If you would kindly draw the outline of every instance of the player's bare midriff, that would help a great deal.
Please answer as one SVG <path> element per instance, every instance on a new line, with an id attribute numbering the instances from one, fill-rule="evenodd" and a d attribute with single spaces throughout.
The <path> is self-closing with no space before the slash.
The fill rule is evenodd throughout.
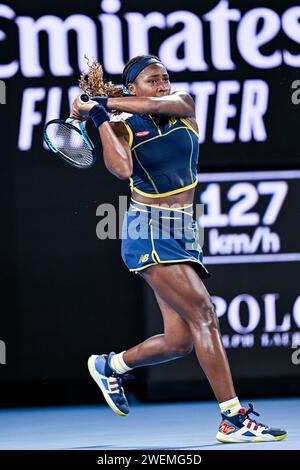
<path id="1" fill-rule="evenodd" d="M 175 204 L 181 206 L 188 205 L 193 203 L 195 188 L 191 188 L 187 190 L 180 193 L 164 197 L 158 198 L 157 197 L 153 198 L 144 196 L 140 194 L 133 190 L 132 197 L 135 201 L 143 203 L 149 205 L 158 205 L 165 204 L 171 206 Z"/>

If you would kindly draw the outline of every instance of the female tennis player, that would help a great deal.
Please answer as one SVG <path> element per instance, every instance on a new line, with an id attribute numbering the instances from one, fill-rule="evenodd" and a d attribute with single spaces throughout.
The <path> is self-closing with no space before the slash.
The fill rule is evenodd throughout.
<path id="1" fill-rule="evenodd" d="M 123 387 L 129 371 L 137 367 L 158 364 L 188 355 L 194 347 L 196 355 L 219 403 L 222 419 L 216 438 L 223 442 L 252 442 L 281 440 L 287 436 L 286 431 L 272 428 L 252 420 L 249 415 L 255 413 L 252 406 L 247 410 L 242 407 L 235 391 L 227 358 L 222 342 L 218 321 L 213 304 L 203 282 L 210 275 L 202 262 L 203 255 L 199 244 L 197 227 L 192 212 L 194 193 L 197 182 L 198 132 L 193 98 L 186 92 L 172 92 L 168 72 L 160 60 L 154 55 L 136 56 L 126 64 L 122 78 L 125 96 L 108 98 L 102 97 L 82 104 L 78 98 L 74 101 L 71 116 L 77 119 L 90 118 L 98 129 L 103 149 L 104 162 L 108 170 L 118 178 L 130 180 L 132 199 L 123 223 L 122 257 L 129 270 L 140 274 L 153 289 L 163 317 L 164 333 L 149 338 L 143 342 L 123 352 L 90 356 L 88 363 L 90 374 L 100 388 L 109 406 L 119 415 L 125 416 L 130 412 Z M 132 114 L 128 119 L 117 122 L 109 122 L 108 109 Z M 140 221 L 140 236 L 136 237 L 133 229 Z"/>

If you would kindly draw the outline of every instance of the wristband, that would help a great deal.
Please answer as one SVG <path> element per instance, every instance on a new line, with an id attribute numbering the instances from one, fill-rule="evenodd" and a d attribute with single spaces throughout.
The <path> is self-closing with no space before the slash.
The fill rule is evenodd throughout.
<path id="1" fill-rule="evenodd" d="M 98 105 L 93 106 L 91 110 L 89 112 L 89 116 L 92 120 L 94 124 L 97 128 L 103 124 L 105 122 L 110 120 L 110 118 L 108 114 L 102 105 L 98 104 Z"/>
<path id="2" fill-rule="evenodd" d="M 106 111 L 107 109 L 107 105 L 108 97 L 102 96 L 93 96 L 95 97 L 91 97 L 90 99 L 96 101 L 97 103 L 102 105 L 105 109 Z"/>

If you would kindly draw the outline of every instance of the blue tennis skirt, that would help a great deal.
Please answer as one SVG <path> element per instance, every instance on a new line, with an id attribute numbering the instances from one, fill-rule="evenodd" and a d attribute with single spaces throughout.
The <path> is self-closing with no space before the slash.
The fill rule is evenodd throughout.
<path id="1" fill-rule="evenodd" d="M 157 264 L 187 262 L 192 264 L 202 279 L 210 277 L 210 274 L 202 263 L 203 253 L 199 241 L 199 233 L 197 225 L 193 217 L 193 209 L 192 204 L 183 208 L 148 205 L 131 200 L 130 206 L 124 217 L 122 231 L 122 259 L 129 270 L 137 273 L 149 267 Z"/>

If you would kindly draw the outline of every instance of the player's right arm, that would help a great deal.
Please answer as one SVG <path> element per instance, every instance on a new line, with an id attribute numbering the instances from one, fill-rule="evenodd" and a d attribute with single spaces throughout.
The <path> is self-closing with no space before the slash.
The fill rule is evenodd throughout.
<path id="1" fill-rule="evenodd" d="M 122 122 L 115 123 L 106 121 L 101 124 L 98 128 L 98 130 L 102 144 L 103 152 L 103 157 L 106 168 L 114 175 L 120 179 L 127 179 L 131 176 L 133 164 L 132 161 L 131 151 L 128 144 L 128 137 L 126 128 Z M 91 100 L 86 103 L 82 103 L 77 96 L 73 103 L 70 117 L 76 119 L 87 119 L 89 115 L 89 111 L 99 103 Z"/>
<path id="2" fill-rule="evenodd" d="M 104 122 L 98 129 L 102 144 L 103 152 L 103 157 L 106 168 L 114 175 L 121 179 L 128 179 L 132 174 L 132 165 L 133 167 L 131 152 L 128 144 L 127 135 L 121 132 L 119 127 L 114 125 L 115 123 Z"/>

